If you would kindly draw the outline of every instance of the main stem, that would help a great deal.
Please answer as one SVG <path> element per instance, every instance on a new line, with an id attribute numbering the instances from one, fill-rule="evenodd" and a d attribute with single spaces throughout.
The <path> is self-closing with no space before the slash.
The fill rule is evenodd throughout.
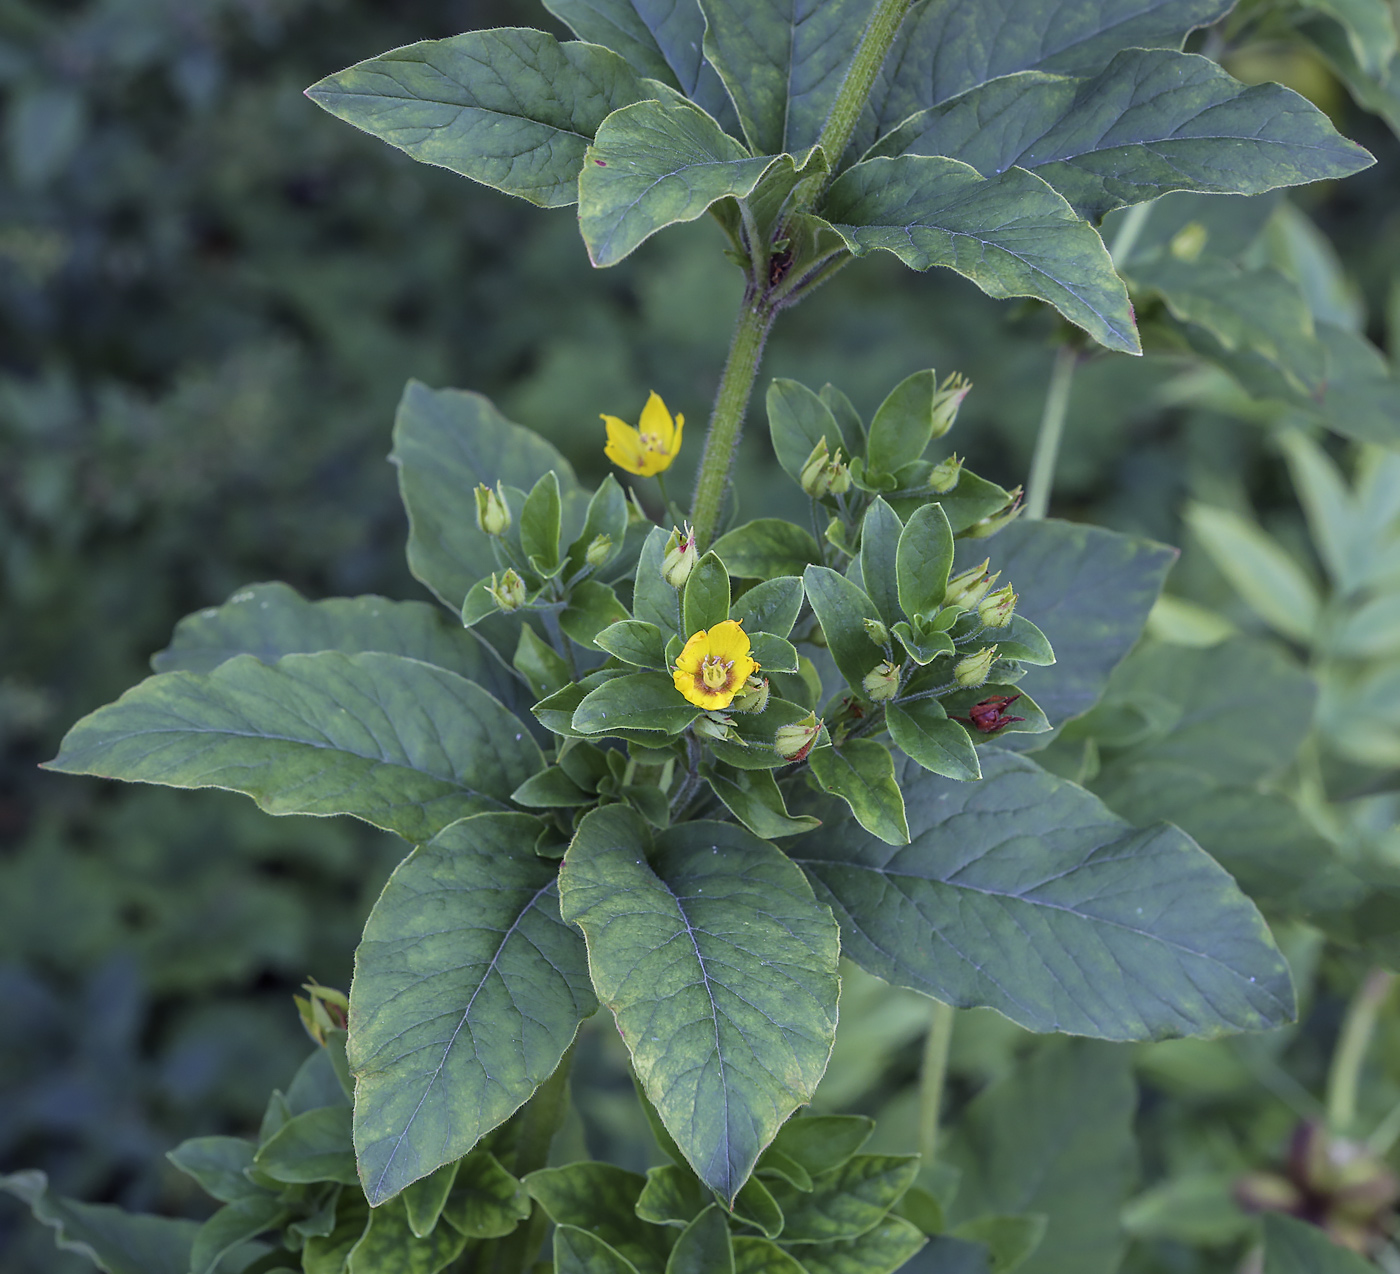
<path id="1" fill-rule="evenodd" d="M 1073 345 L 1065 344 L 1057 351 L 1033 454 L 1027 488 L 1024 517 L 1030 521 L 1046 517 L 1064 427 L 1073 379 L 1079 356 Z"/>
<path id="2" fill-rule="evenodd" d="M 946 1078 L 949 1050 L 954 1027 L 955 1011 L 953 1006 L 934 1000 L 925 1045 L 920 1085 L 919 1150 L 925 1168 L 935 1161 L 938 1143 L 941 1107 Z"/>

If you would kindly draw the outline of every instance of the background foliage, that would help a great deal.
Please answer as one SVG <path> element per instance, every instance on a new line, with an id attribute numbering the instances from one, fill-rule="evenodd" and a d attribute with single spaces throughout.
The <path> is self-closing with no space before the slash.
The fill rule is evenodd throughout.
<path id="1" fill-rule="evenodd" d="M 402 564 L 403 524 L 386 451 L 394 402 L 406 378 L 473 387 L 554 440 L 590 484 L 602 475 L 600 410 L 632 418 L 651 387 L 698 425 L 707 407 L 742 280 L 711 268 L 719 233 L 708 221 L 674 230 L 605 275 L 590 270 L 570 216 L 546 216 L 403 157 L 329 119 L 301 97 L 303 86 L 376 50 L 503 22 L 559 29 L 533 0 L 375 5 L 362 0 L 5 0 L 0 6 L 4 165 L 0 181 L 0 745 L 0 979 L 9 1009 L 0 1032 L 0 1170 L 40 1167 L 64 1194 L 169 1212 L 208 1207 L 160 1156 L 184 1136 L 252 1130 L 271 1086 L 287 1082 L 306 1046 L 288 997 L 306 975 L 343 987 L 362 920 L 399 850 L 360 825 L 267 817 L 234 796 L 127 790 L 37 772 L 67 724 L 136 681 L 178 617 L 257 579 L 284 578 L 310 596 L 368 592 L 421 596 Z M 1076 378 L 1054 512 L 1185 546 L 1155 635 L 1121 673 L 1115 699 L 1052 756 L 1128 818 L 1149 821 L 1176 730 L 1149 713 L 1163 686 L 1196 685 L 1204 710 L 1231 703 L 1238 733 L 1283 741 L 1216 786 L 1257 793 L 1291 772 L 1302 743 L 1314 819 L 1385 866 L 1400 858 L 1390 784 L 1400 723 L 1393 641 L 1357 648 L 1323 640 L 1240 587 L 1240 545 L 1292 555 L 1303 600 L 1344 618 L 1369 565 L 1359 559 L 1364 492 L 1400 486 L 1379 459 L 1362 460 L 1354 504 L 1305 497 L 1359 464 L 1350 448 L 1280 448 L 1266 412 L 1194 361 L 1111 357 L 1089 362 Z M 1244 1224 L 1224 1187 L 1242 1172 L 1277 1163 L 1299 1115 L 1314 1114 L 1342 1009 L 1365 964 L 1300 924 L 1280 933 L 1307 997 L 1301 1026 L 1258 1039 L 1121 1048 L 1033 1039 L 989 1012 L 962 1015 L 951 1060 L 955 1096 L 978 1140 L 955 1133 L 949 1157 L 965 1171 L 958 1211 L 1054 1211 L 1056 1231 L 1023 1269 L 1110 1269 L 1124 1242 L 1104 1201 L 1127 1198 L 1137 1271 L 1231 1269 Z M 890 384 L 929 364 L 974 380 L 956 437 L 972 468 L 1009 487 L 1024 479 L 1054 348 L 1048 314 L 1003 309 L 944 271 L 922 278 L 873 259 L 843 275 L 779 325 L 764 374 L 841 385 L 868 417 Z M 1197 217 L 1217 250 L 1287 253 L 1318 314 L 1392 345 L 1396 145 L 1381 119 L 1350 104 L 1346 82 L 1383 118 L 1397 119 L 1385 73 L 1357 65 L 1345 39 L 1308 10 L 1247 5 L 1226 63 L 1238 76 L 1282 78 L 1311 95 L 1381 162 L 1350 182 L 1294 195 L 1328 237 L 1264 221 L 1278 200 L 1220 201 L 1145 230 L 1144 246 Z M 927 1002 L 847 971 L 837 1056 L 819 1096 L 824 1106 L 880 1115 L 873 1150 L 904 1151 Z M 574 1082 L 588 1091 L 566 1144 L 641 1169 L 653 1151 L 636 1119 L 617 1040 L 591 1022 Z M 998 1121 L 1019 1121 L 1058 1075 L 1083 1086 L 1080 1130 L 1044 1129 L 1044 1160 L 1014 1172 L 996 1159 Z M 1300 888 L 1270 839 L 1252 855 L 1213 787 L 1192 832 L 1257 894 Z M 15 1271 L 68 1269 L 70 1260 L 8 1200 L 0 1204 L 0 1240 Z M 1312 735 L 1306 711 L 1280 726 L 1247 687 L 1321 681 L 1324 710 Z M 775 513 L 769 443 L 755 427 L 740 465 L 745 506 Z M 1366 1088 L 1375 1122 L 1400 1089 L 1390 1060 Z M 1078 1165 L 1074 1197 L 1051 1197 L 1068 1163 Z M 1315 829 L 1286 818 L 1304 861 Z"/>

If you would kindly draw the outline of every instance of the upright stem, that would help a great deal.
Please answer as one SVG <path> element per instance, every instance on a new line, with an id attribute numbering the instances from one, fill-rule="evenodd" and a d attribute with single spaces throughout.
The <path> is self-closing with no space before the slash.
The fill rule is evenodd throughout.
<path id="1" fill-rule="evenodd" d="M 1327 1086 L 1327 1115 L 1329 1128 L 1336 1135 L 1349 1136 L 1357 1115 L 1357 1099 L 1364 1060 L 1374 1034 L 1380 1011 L 1395 981 L 1396 975 L 1380 968 L 1372 968 L 1348 1007 L 1330 1067 Z"/>
<path id="2" fill-rule="evenodd" d="M 710 421 L 696 484 L 691 514 L 698 552 L 703 553 L 714 538 L 729 482 L 747 407 L 773 314 L 762 298 L 747 295 L 739 313 L 728 357 L 722 375 Z"/>
<path id="3" fill-rule="evenodd" d="M 1023 516 L 1031 521 L 1046 517 L 1066 417 L 1071 387 L 1079 355 L 1072 346 L 1065 344 L 1058 350 L 1049 384 L 1032 459 Z"/>
<path id="4" fill-rule="evenodd" d="M 947 1070 L 947 1064 L 955 1017 L 954 1007 L 934 1000 L 925 1045 L 920 1086 L 919 1152 L 925 1168 L 935 1161 L 939 1137 L 939 1123 Z"/>

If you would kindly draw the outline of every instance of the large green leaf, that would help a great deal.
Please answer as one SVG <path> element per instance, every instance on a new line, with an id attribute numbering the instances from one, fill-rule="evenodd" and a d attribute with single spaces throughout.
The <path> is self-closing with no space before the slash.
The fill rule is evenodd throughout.
<path id="1" fill-rule="evenodd" d="M 1127 1242 L 1117 1215 L 1132 1186 L 1136 1163 L 1132 1124 L 1137 1104 L 1129 1051 L 1088 1041 L 1049 1041 L 1003 1079 L 984 1090 L 970 1104 L 948 1142 L 947 1159 L 963 1172 L 951 1219 L 957 1221 L 989 1213 L 1012 1214 L 1038 1213 L 1049 1217 L 1044 1239 L 1024 1264 L 1017 1266 L 1018 1274 L 1116 1274 Z"/>
<path id="2" fill-rule="evenodd" d="M 679 825 L 657 835 L 652 845 L 639 817 L 615 805 L 586 815 L 565 858 L 560 880 L 564 916 L 584 930 L 592 976 L 601 1000 L 613 1011 L 639 1078 L 663 1122 L 701 1179 L 732 1202 L 758 1157 L 795 1107 L 809 1100 L 829 1057 L 836 1019 L 837 928 L 796 869 L 780 851 L 737 826 L 703 821 Z"/>
<path id="3" fill-rule="evenodd" d="M 876 146 L 875 155 L 944 155 L 964 161 L 989 178 L 1014 166 L 1034 171 L 1062 194 L 1079 216 L 1096 222 L 1115 207 L 1141 202 L 1175 190 L 1245 194 L 1349 175 L 1375 162 L 1364 149 L 1338 135 L 1324 114 L 1304 98 L 1278 84 L 1243 85 L 1207 58 L 1164 50 L 1125 49 L 1101 73 L 1086 80 L 1029 71 L 995 79 L 903 123 Z"/>
<path id="4" fill-rule="evenodd" d="M 480 1137 L 512 1114 L 554 1070 L 583 1018 L 595 1009 L 582 941 L 560 918 L 553 864 L 533 854 L 538 822 L 524 815 L 488 814 L 457 822 L 411 854 L 392 875 L 367 922 L 351 992 L 349 1058 L 356 1077 L 355 1138 L 361 1181 L 375 1205 L 470 1150 Z"/>
<path id="5" fill-rule="evenodd" d="M 198 1222 L 130 1213 L 112 1205 L 95 1205 L 68 1200 L 50 1193 L 46 1173 L 30 1170 L 0 1176 L 0 1191 L 9 1193 L 28 1205 L 37 1221 L 55 1230 L 55 1246 L 84 1257 L 109 1274 L 188 1274 L 194 1237 L 201 1228 Z"/>
<path id="6" fill-rule="evenodd" d="M 834 909 L 842 927 L 844 952 L 871 973 L 959 1006 L 988 1005 L 1034 1031 L 1060 1031 L 1111 1039 L 1137 1039 L 1269 1028 L 1290 1020 L 1295 1006 L 1288 969 L 1258 912 L 1225 872 L 1183 833 L 1168 824 L 1140 831 L 1118 818 L 1098 798 L 1012 754 L 985 748 L 982 781 L 966 784 L 922 772 L 906 761 L 898 773 L 908 815 L 911 843 L 894 847 L 835 818 L 800 842 L 793 855 Z"/>
<path id="7" fill-rule="evenodd" d="M 1019 596 L 1017 610 L 1035 623 L 1055 649 L 1055 666 L 1030 669 L 1017 687 L 1033 697 L 1055 728 L 1088 710 L 1100 697 L 1111 673 L 1136 642 L 1177 552 L 1165 545 L 1082 524 L 1047 520 L 1011 523 L 991 540 L 960 541 L 953 569 L 962 570 L 990 555 L 993 569 L 1001 572 L 1000 584 L 1012 584 Z M 1017 749 L 1042 747 L 1055 736 L 1017 736 Z"/>
<path id="8" fill-rule="evenodd" d="M 759 154 L 797 153 L 816 144 L 875 5 L 875 0 L 699 0 L 706 21 L 705 52 L 716 67 L 735 104 L 749 145 Z"/>
<path id="9" fill-rule="evenodd" d="M 840 746 L 813 752 L 810 758 L 811 773 L 824 790 L 843 799 L 863 827 L 890 845 L 905 845 L 909 838 L 905 809 L 890 750 L 882 743 L 872 739 L 855 738 L 845 740 Z"/>
<path id="10" fill-rule="evenodd" d="M 1325 1231 L 1311 1223 L 1271 1212 L 1264 1217 L 1265 1249 L 1264 1274 L 1374 1274 L 1375 1265 L 1333 1241 Z"/>
<path id="11" fill-rule="evenodd" d="M 1108 348 L 1135 354 L 1141 350 L 1126 291 L 1099 236 L 1046 181 L 1020 168 L 988 179 L 962 161 L 925 154 L 863 160 L 836 178 L 820 210 L 855 254 L 878 249 L 892 252 L 915 270 L 944 266 L 963 274 L 992 297 L 1032 296 L 1045 301 Z"/>
<path id="12" fill-rule="evenodd" d="M 748 195 L 774 160 L 772 155 L 754 157 L 720 128 L 713 118 L 689 103 L 645 101 L 613 113 L 599 130 L 594 145 L 588 149 L 579 183 L 580 230 L 594 265 L 611 266 L 626 257 L 647 238 L 669 224 L 694 220 L 721 198 Z"/>
<path id="13" fill-rule="evenodd" d="M 288 655 L 270 667 L 251 656 L 238 656 L 205 675 L 175 671 L 148 678 L 111 704 L 80 720 L 69 732 L 50 769 L 178 787 L 217 787 L 248 793 L 270 814 L 350 814 L 411 840 L 425 839 L 464 815 L 502 807 L 516 787 L 543 767 L 543 756 L 524 725 L 486 692 L 454 673 L 394 654 L 324 652 Z"/>
<path id="14" fill-rule="evenodd" d="M 451 389 L 436 391 L 415 380 L 407 384 L 396 414 L 391 462 L 398 466 L 400 493 L 409 517 L 408 561 L 412 572 L 456 614 L 471 586 L 490 572 L 493 559 L 489 537 L 478 529 L 471 511 L 471 493 L 479 482 L 492 487 L 499 481 L 528 491 L 551 468 L 558 475 L 563 505 L 563 538 L 568 543 L 582 527 L 588 501 L 564 456 L 536 433 L 506 420 L 485 396 Z"/>
<path id="15" fill-rule="evenodd" d="M 469 31 L 446 39 L 424 41 L 385 53 L 330 76 L 308 89 L 307 95 L 329 112 L 424 162 L 443 167 L 546 208 L 574 204 L 585 149 L 609 113 L 649 95 L 624 59 L 608 49 L 590 43 L 559 43 L 552 35 L 525 27 Z"/>
<path id="16" fill-rule="evenodd" d="M 735 528 L 719 538 L 712 547 L 733 577 L 769 580 L 779 577 L 801 575 L 807 565 L 820 559 L 820 549 L 808 530 L 784 518 L 759 518 Z"/>

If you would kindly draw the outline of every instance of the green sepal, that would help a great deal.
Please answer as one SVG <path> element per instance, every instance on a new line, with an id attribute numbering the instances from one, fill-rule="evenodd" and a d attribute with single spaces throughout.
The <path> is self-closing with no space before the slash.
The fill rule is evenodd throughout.
<path id="1" fill-rule="evenodd" d="M 887 747 L 873 739 L 847 739 L 838 747 L 812 753 L 810 759 L 811 771 L 824 791 L 843 799 L 862 826 L 888 844 L 901 845 L 910 842 L 903 798 L 895 778 L 893 759 Z"/>
<path id="2" fill-rule="evenodd" d="M 629 613 L 611 588 L 595 580 L 583 580 L 572 590 L 568 604 L 559 615 L 559 626 L 566 635 L 587 649 L 594 649 L 594 640 L 599 631 L 629 618 Z"/>
<path id="3" fill-rule="evenodd" d="M 655 625 L 645 621 L 628 619 L 613 624 L 595 634 L 594 644 L 600 649 L 628 664 L 646 669 L 662 671 L 667 667 L 662 631 Z"/>
<path id="4" fill-rule="evenodd" d="M 628 673 L 610 680 L 588 692 L 575 709 L 571 721 L 572 729 L 587 734 L 611 733 L 621 728 L 679 734 L 699 715 L 701 710 L 683 699 L 670 676 L 660 672 Z"/>
<path id="5" fill-rule="evenodd" d="M 742 623 L 751 637 L 758 632 L 766 632 L 778 637 L 787 638 L 796 622 L 806 595 L 799 575 L 769 578 L 748 590 L 731 603 L 730 617 Z"/>
<path id="6" fill-rule="evenodd" d="M 967 729 L 948 718 L 943 705 L 936 699 L 926 699 L 903 704 L 890 704 L 887 709 L 886 723 L 893 741 L 902 751 L 926 770 L 954 779 L 973 780 L 981 778 L 981 769 Z"/>
<path id="7" fill-rule="evenodd" d="M 713 552 L 718 553 L 734 577 L 770 580 L 775 577 L 799 575 L 808 564 L 820 560 L 820 550 L 810 532 L 787 519 L 777 518 L 758 518 L 734 529 L 715 542 Z"/>
<path id="8" fill-rule="evenodd" d="M 920 616 L 933 616 L 945 596 L 954 550 L 952 529 L 940 504 L 924 505 L 912 515 L 900 535 L 896 559 L 899 602 L 905 614 L 913 621 Z"/>
<path id="9" fill-rule="evenodd" d="M 729 618 L 730 594 L 730 581 L 723 560 L 712 550 L 704 554 L 695 565 L 685 583 L 683 596 L 684 638 L 709 629 Z"/>

